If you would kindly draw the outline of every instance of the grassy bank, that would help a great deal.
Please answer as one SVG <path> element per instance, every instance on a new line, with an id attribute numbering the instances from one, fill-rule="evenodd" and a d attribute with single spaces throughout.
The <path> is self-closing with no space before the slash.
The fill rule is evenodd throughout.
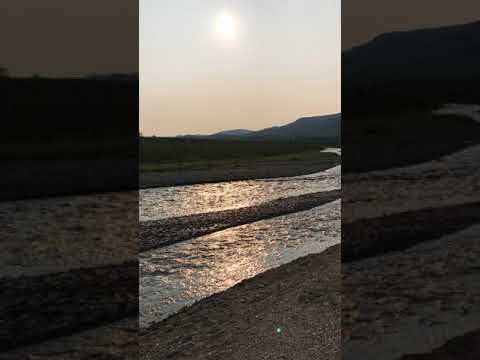
<path id="1" fill-rule="evenodd" d="M 276 162 L 301 162 L 324 161 L 326 156 L 319 151 L 305 151 L 307 152 L 290 153 L 268 156 L 260 156 L 253 158 L 237 158 L 220 160 L 208 159 L 203 160 L 201 159 L 190 161 L 177 161 L 165 162 L 143 163 L 140 164 L 140 171 L 145 172 L 162 172 L 173 171 L 222 169 L 230 168 L 231 169 L 237 168 L 261 166 L 262 164 Z"/>
<path id="2" fill-rule="evenodd" d="M 290 162 L 313 161 L 324 159 L 321 152 L 328 144 L 312 141 L 254 141 L 232 140 L 191 139 L 173 138 L 140 138 L 140 172 L 157 172 L 183 170 L 202 170 L 216 168 L 233 168 L 259 164 L 265 162 Z"/>

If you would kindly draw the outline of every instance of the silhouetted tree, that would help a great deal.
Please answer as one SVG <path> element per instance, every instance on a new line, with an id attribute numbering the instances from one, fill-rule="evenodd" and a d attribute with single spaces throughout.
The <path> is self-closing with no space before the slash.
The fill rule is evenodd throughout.
<path id="1" fill-rule="evenodd" d="M 0 67 L 0 78 L 6 77 L 8 76 L 8 72 L 6 68 L 4 68 Z"/>

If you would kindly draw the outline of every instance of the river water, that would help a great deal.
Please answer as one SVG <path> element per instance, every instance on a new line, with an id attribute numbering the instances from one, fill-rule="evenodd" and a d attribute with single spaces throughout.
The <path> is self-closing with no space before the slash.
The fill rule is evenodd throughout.
<path id="1" fill-rule="evenodd" d="M 144 189 L 139 191 L 139 217 L 141 222 L 152 220 L 233 209 L 255 205 L 280 198 L 295 196 L 316 192 L 333 190 L 340 188 L 341 176 L 341 166 L 336 167 L 317 173 L 299 176 L 283 178 L 248 180 L 170 187 Z M 332 152 L 340 155 L 340 149 L 330 148 L 323 151 Z"/>
<path id="2" fill-rule="evenodd" d="M 148 326 L 151 322 L 161 320 L 174 313 L 183 307 L 215 293 L 220 292 L 248 278 L 311 253 L 318 253 L 340 241 L 341 202 L 338 200 L 313 209 L 240 226 L 146 252 L 140 253 L 140 326 Z M 209 184 L 142 190 L 140 197 L 140 217 L 142 221 L 249 206 L 278 198 L 340 188 L 340 166 L 319 173 L 295 177 L 263 180 L 237 181 L 215 184 Z"/>

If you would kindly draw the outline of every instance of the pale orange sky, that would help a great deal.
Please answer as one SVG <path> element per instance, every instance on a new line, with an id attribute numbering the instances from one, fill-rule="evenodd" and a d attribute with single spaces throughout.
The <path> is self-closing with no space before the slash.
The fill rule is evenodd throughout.
<path id="1" fill-rule="evenodd" d="M 257 129 L 288 123 L 300 117 L 335 113 L 340 111 L 340 0 L 305 0 L 293 1 L 255 0 L 221 1 L 169 0 L 160 2 L 153 0 L 140 0 L 140 130 L 144 135 L 170 136 L 181 134 L 204 134 L 229 129 L 240 128 Z M 235 35 L 226 40 L 215 30 L 216 20 L 222 11 L 227 11 L 235 21 L 236 29 Z"/>

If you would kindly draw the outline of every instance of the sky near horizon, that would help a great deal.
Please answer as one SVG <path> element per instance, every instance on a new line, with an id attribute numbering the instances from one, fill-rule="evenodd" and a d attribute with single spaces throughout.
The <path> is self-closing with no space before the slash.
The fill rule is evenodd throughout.
<path id="1" fill-rule="evenodd" d="M 227 0 L 140 0 L 140 130 L 144 135 L 173 136 L 181 134 L 205 134 L 228 129 L 242 128 L 257 129 L 289 123 L 300 117 L 340 112 L 341 14 L 340 0 Z"/>

